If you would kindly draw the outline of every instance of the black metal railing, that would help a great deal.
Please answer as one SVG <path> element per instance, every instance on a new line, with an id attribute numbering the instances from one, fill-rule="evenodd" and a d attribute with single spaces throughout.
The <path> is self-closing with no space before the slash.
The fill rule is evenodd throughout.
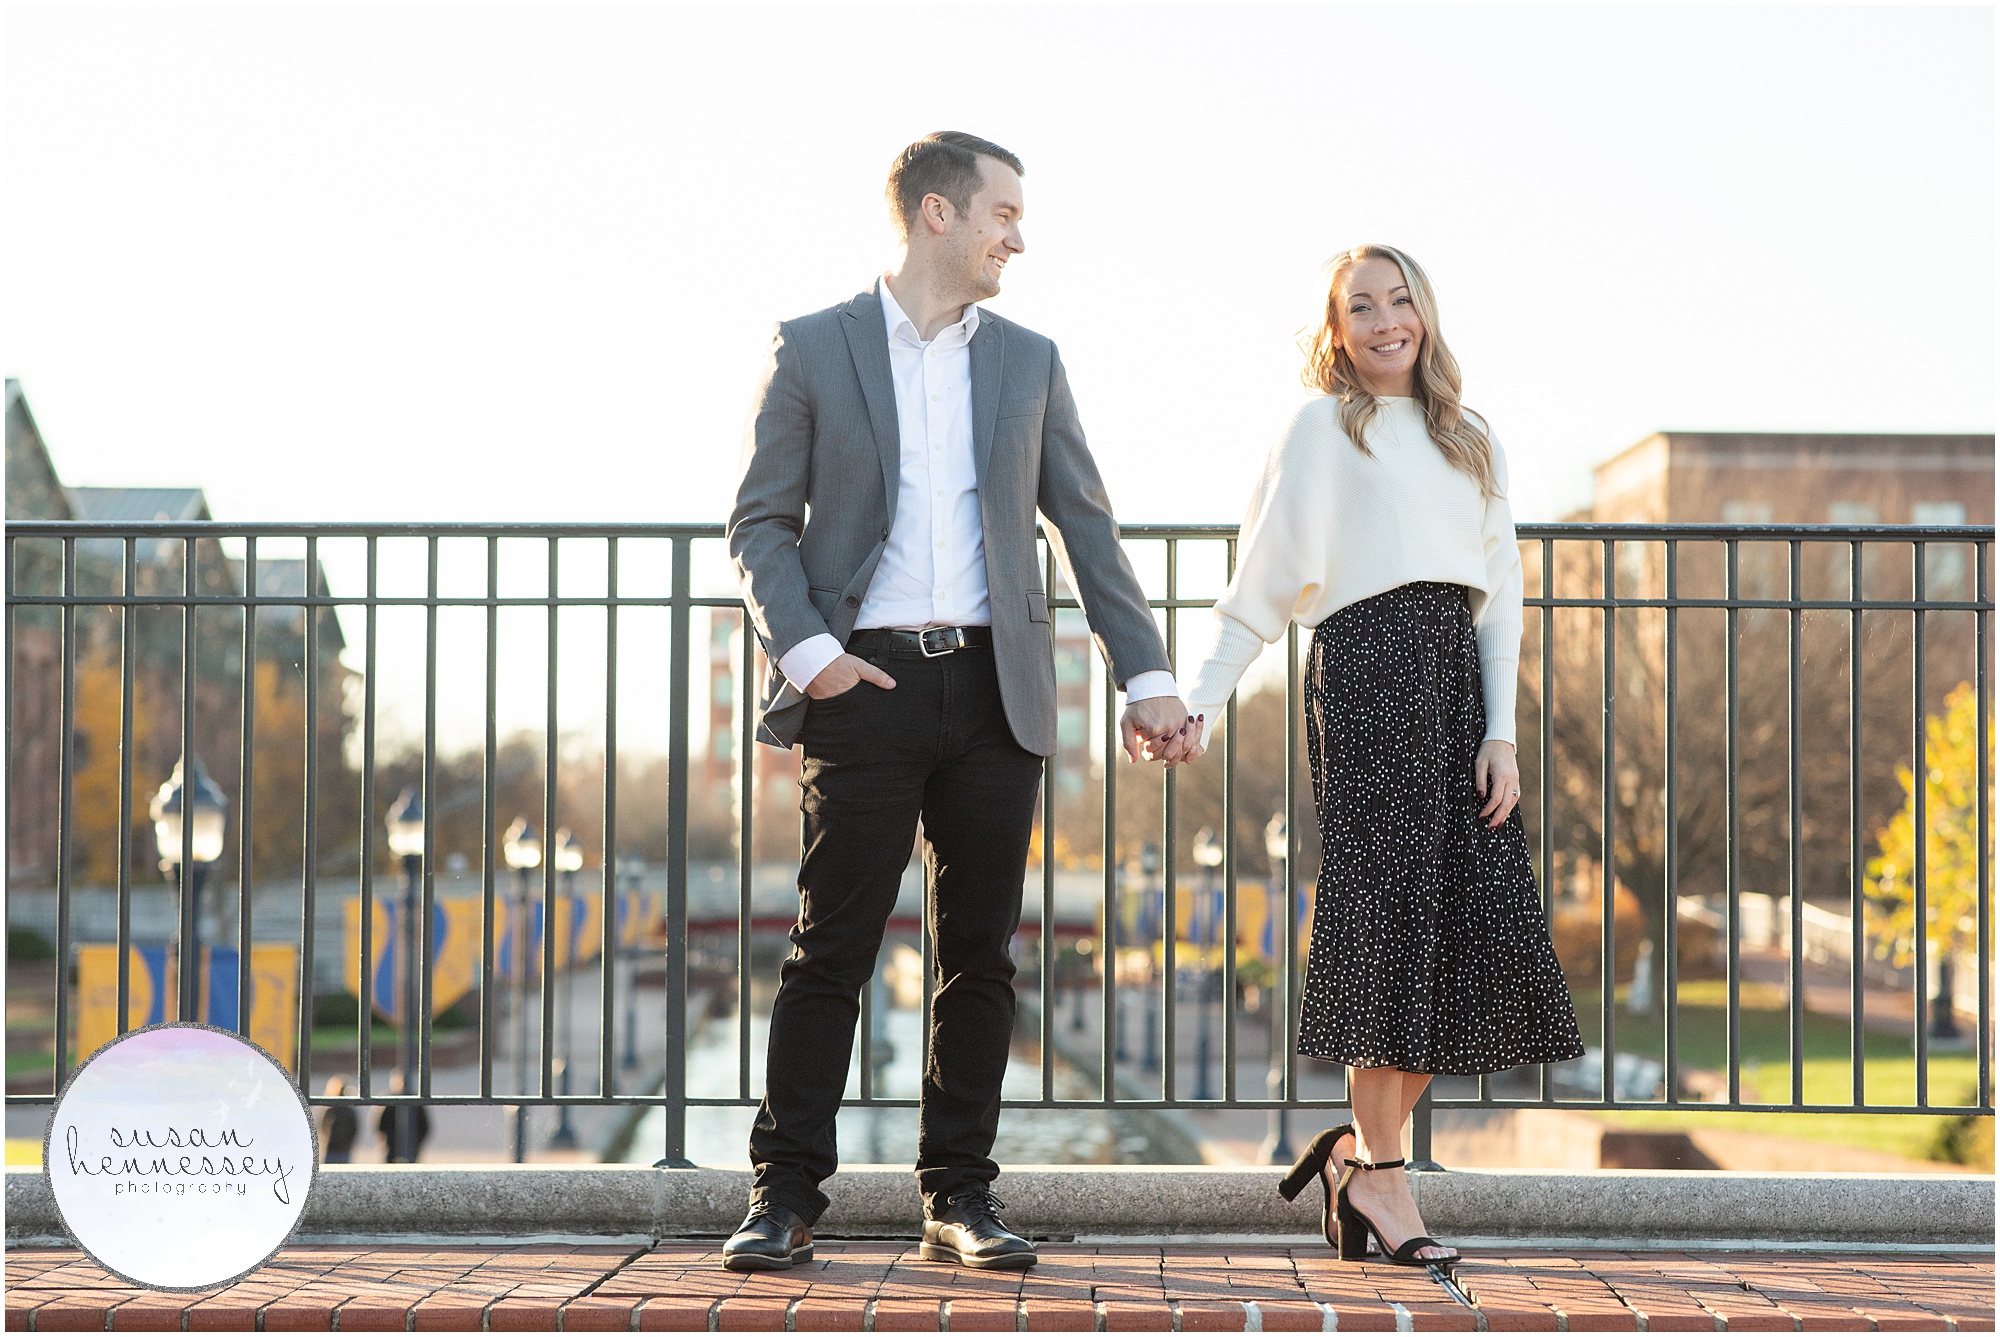
<path id="1" fill-rule="evenodd" d="M 359 940 L 340 949 L 360 981 L 352 1093 L 311 1096 L 316 1105 L 655 1107 L 664 1114 L 663 1163 L 684 1162 L 689 1108 L 753 1104 L 751 1030 L 758 822 L 797 820 L 759 797 L 759 770 L 783 759 L 751 738 L 761 649 L 744 634 L 730 648 L 735 923 L 689 914 L 694 610 L 741 621 L 741 603 L 723 580 L 697 594 L 696 571 L 720 572 L 720 525 L 118 524 L 26 522 L 7 526 L 10 927 L 29 919 L 22 848 L 52 842 L 54 984 L 47 1089 L 8 1094 L 9 1106 L 44 1105 L 79 1060 L 72 912 L 82 893 L 115 898 L 116 1032 L 133 1027 L 134 870 L 135 694 L 177 689 L 177 758 L 220 735 L 232 746 L 236 1028 L 250 1029 L 262 829 L 271 781 L 258 666 L 276 656 L 298 682 L 295 730 L 297 842 L 293 1011 L 284 1028 L 300 1072 L 308 1072 L 327 947 L 315 938 L 330 867 L 352 870 Z M 1549 1069 L 1439 1085 L 1436 1107 L 1686 1108 L 1805 1112 L 1991 1112 L 1991 527 L 1536 524 L 1518 530 L 1528 571 L 1519 732 L 1532 845 L 1551 922 L 1594 924 L 1596 961 L 1565 954 L 1575 982 L 1597 984 L 1582 1017 L 1596 1038 L 1595 1089 L 1561 1084 Z M 1103 878 L 1091 913 L 1059 924 L 1058 873 L 1058 767 L 1081 765 L 1073 748 L 1050 759 L 1040 818 L 1041 912 L 1023 941 L 1040 1064 L 1038 1095 L 1009 1106 L 1202 1110 L 1340 1106 L 1345 1092 L 1303 1083 L 1294 1041 L 1310 882 L 1299 731 L 1301 657 L 1296 626 L 1284 641 L 1282 755 L 1239 756 L 1238 701 L 1229 705 L 1220 752 L 1219 858 L 1187 888 L 1189 773 L 1119 770 L 1115 686 L 1091 667 L 1096 741 L 1080 793 L 1096 787 L 1098 848 L 1066 860 Z M 384 1091 L 373 1056 L 377 884 L 380 613 L 411 609 L 424 623 L 419 796 L 425 853 L 438 851 L 441 614 L 483 615 L 484 731 L 478 753 L 477 1092 L 433 1091 L 435 944 L 419 931 L 414 1090 Z M 575 978 L 559 968 L 556 915 L 575 911 L 553 853 L 565 745 L 558 691 L 567 610 L 602 609 L 603 707 L 597 730 L 597 1091 L 572 1092 L 556 1046 L 557 989 L 541 986 L 532 1081 L 495 1081 L 507 1044 L 498 1010 L 514 974 L 517 1061 L 527 1058 L 527 915 L 502 907 L 501 707 L 502 613 L 537 609 L 545 616 L 539 866 L 518 881 L 540 893 L 539 979 Z M 656 1026 L 665 1076 L 656 1090 L 615 1089 L 636 986 L 611 944 L 621 911 L 620 686 L 665 699 L 664 818 L 664 933 L 640 964 L 664 970 Z M 1237 839 L 1245 765 L 1282 774 L 1282 804 L 1265 857 L 1269 943 L 1258 957 L 1272 1076 L 1262 1095 L 1239 1090 L 1242 872 L 1259 859 Z M 1172 647 L 1235 564 L 1235 526 L 1127 526 Z M 733 1093 L 691 1094 L 687 1080 L 690 944 L 697 931 L 732 947 L 737 1070 Z M 117 696 L 115 783 L 92 782 L 90 801 L 115 810 L 115 886 L 79 884 L 79 683 L 99 668 Z M 1954 681 L 1970 683 L 1975 713 L 1970 775 L 1938 781 L 1972 796 L 1949 814 L 1972 860 L 1943 892 L 1933 886 L 1931 725 Z M 1975 1082 L 1960 1100 L 1933 1098 L 1932 942 L 1971 936 Z M 1847 1098 L 1811 1097 L 1807 1034 L 1815 966 L 1807 941 L 1846 932 Z M 185 820 L 172 864 L 174 1017 L 199 1015 L 204 965 L 194 821 Z M 1912 1099 L 1869 1099 L 1865 1015 L 1906 975 Z M 1686 1061 L 1689 942 L 1699 934 L 1718 951 L 1721 1063 Z M 1789 1069 L 1782 1099 L 1746 1099 L 1744 1025 L 1780 1011 Z M 1897 805 L 1894 766 L 1908 767 L 1915 867 L 1871 876 L 1868 847 Z M 666 620 L 667 664 L 621 685 L 619 626 L 640 613 Z M 1746 896 L 1777 915 L 1781 980 L 1745 979 Z M 1138 1090 L 1118 1059 L 1132 1038 L 1122 1012 L 1143 993 L 1158 1074 Z M 873 989 L 863 990 L 859 1105 L 913 1105 L 875 1089 Z M 1192 977 L 1201 1027 L 1200 1097 L 1184 1092 L 1180 1029 Z M 384 544 L 422 548 L 420 589 L 388 594 L 380 576 Z M 262 592 L 259 547 L 303 554 L 299 592 Z M 447 545 L 484 555 L 484 588 L 445 591 L 440 572 Z M 1661 1070 L 1650 1090 L 1620 1090 L 1621 1032 Z M 542 549 L 541 592 L 501 581 L 503 550 Z M 643 547 L 664 557 L 647 592 L 621 588 L 621 556 Z M 1060 998 L 1095 1014 L 1094 1054 L 1059 1035 Z M 351 829 L 328 831 L 329 773 L 359 793 Z M 411 882 L 417 924 L 439 915 L 436 857 Z M 1210 1003 L 1221 1002 L 1219 1092 L 1207 1082 Z M 579 549 L 595 548 L 590 591 L 565 592 Z M 1159 785 L 1141 831 L 1119 792 Z M 1206 588 L 1188 593 L 1186 554 L 1212 556 Z M 44 835 L 19 797 L 55 790 Z M 354 579 L 325 580 L 323 556 L 343 544 Z M 1094 1095 L 1057 1095 L 1061 1064 L 1096 1086 Z M 1952 925 L 1932 931 L 1934 897 L 1970 908 Z M 1783 1008 L 1745 1008 L 1749 987 L 1783 990 Z M 1118 982 L 1119 956 L 1142 948 L 1138 984 Z M 1157 868 L 1128 869 L 1135 844 L 1157 844 Z M 1657 970 L 1621 964 L 1637 933 Z M 1205 909 L 1185 940 L 1179 922 L 1196 897 Z M 1416 1154 L 1428 1156 L 1430 1097 L 1425 1101 Z M 1057 979 L 1065 941 L 1081 972 Z M 1939 995 L 1951 1022 L 1950 960 Z M 1644 928 L 1619 928 L 1633 903 Z"/>

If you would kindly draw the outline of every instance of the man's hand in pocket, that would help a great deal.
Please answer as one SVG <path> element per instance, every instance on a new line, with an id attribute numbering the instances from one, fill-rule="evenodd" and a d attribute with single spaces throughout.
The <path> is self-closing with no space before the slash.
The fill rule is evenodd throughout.
<path id="1" fill-rule="evenodd" d="M 827 665 L 806 687 L 806 694 L 814 699 L 823 700 L 842 695 L 865 680 L 885 689 L 895 689 L 896 683 L 890 676 L 866 660 L 850 654 L 843 653 Z"/>

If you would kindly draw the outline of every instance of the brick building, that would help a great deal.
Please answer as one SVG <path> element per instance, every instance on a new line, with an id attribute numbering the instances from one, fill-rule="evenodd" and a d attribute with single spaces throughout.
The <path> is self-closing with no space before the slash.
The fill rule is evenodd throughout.
<path id="1" fill-rule="evenodd" d="M 1647 437 L 1595 467 L 1592 507 L 1584 518 L 1613 522 L 1718 521 L 1785 523 L 1993 524 L 1994 512 L 1994 435 L 1897 435 L 1659 432 Z"/>
<path id="2" fill-rule="evenodd" d="M 60 620 L 54 607 L 14 609 L 11 717 L 7 722 L 11 784 L 7 803 L 9 884 L 47 886 L 56 876 L 62 694 Z M 117 879 L 124 611 L 113 604 L 76 608 L 72 878 L 82 885 L 109 885 Z M 285 874 L 299 861 L 303 822 L 298 800 L 303 755 L 299 703 L 305 670 L 303 610 L 272 607 L 261 612 L 258 625 L 258 869 Z M 156 876 L 146 803 L 180 758 L 184 618 L 172 605 L 139 605 L 130 609 L 133 681 L 133 828 L 127 845 L 140 878 Z M 201 488 L 64 487 L 17 381 L 7 383 L 7 518 L 141 523 L 205 521 L 212 518 Z M 197 616 L 194 751 L 228 794 L 235 795 L 241 770 L 242 614 L 238 608 L 203 608 Z M 338 618 L 322 613 L 317 666 L 323 821 L 344 819 L 353 800 L 338 782 L 349 716 Z M 187 544 L 181 539 L 145 539 L 133 547 L 135 593 L 177 594 L 186 588 Z M 117 595 L 124 589 L 125 542 L 117 537 L 77 540 L 75 588 L 80 595 Z M 14 587 L 23 594 L 58 594 L 62 580 L 61 541 L 20 539 Z M 200 594 L 228 596 L 243 591 L 243 566 L 210 537 L 195 543 L 195 588 Z M 302 560 L 259 558 L 257 593 L 274 598 L 304 593 L 306 576 Z M 232 830 L 222 866 L 233 866 L 238 833 Z M 328 593 L 324 570 L 313 573 L 315 593 Z"/>
<path id="3" fill-rule="evenodd" d="M 1677 622 L 1677 891 L 1713 895 L 1725 885 L 1732 776 L 1740 886 L 1783 894 L 1795 873 L 1805 897 L 1844 907 L 1853 881 L 1849 741 L 1858 732 L 1861 788 L 1858 804 L 1864 858 L 1903 799 L 1896 768 L 1910 761 L 1916 618 L 1889 607 L 1860 615 L 1858 663 L 1851 660 L 1853 625 L 1846 610 L 1744 609 L 1731 624 L 1718 609 L 1682 609 Z M 1566 519 L 1616 523 L 1991 525 L 1994 519 L 1994 437 L 1990 435 L 1659 432 L 1596 466 L 1592 505 Z M 1664 613 L 1630 608 L 1617 619 L 1615 803 L 1618 874 L 1658 916 L 1664 852 Z M 1603 615 L 1573 607 L 1552 614 L 1552 812 L 1557 872 L 1592 863 L 1600 837 L 1605 676 Z M 1907 601 L 1920 573 L 1927 598 L 1970 599 L 1976 552 L 1969 543 L 1914 543 L 1893 538 L 1861 547 L 1860 591 L 1867 600 Z M 1937 714 L 1947 693 L 1973 673 L 1973 615 L 1944 610 L 1925 613 L 1922 714 Z M 1783 600 L 1792 593 L 1794 543 L 1745 537 L 1735 543 L 1738 598 Z M 1853 589 L 1855 549 L 1847 541 L 1797 543 L 1798 594 L 1806 601 L 1846 601 Z M 1695 539 L 1677 545 L 1675 591 L 1682 598 L 1719 599 L 1727 594 L 1727 545 Z M 1524 766 L 1539 784 L 1542 677 L 1541 617 L 1531 614 L 1520 667 Z M 1650 599 L 1666 593 L 1666 544 L 1626 538 L 1609 573 L 1620 597 Z M 1596 543 L 1558 543 L 1551 584 L 1558 597 L 1589 599 L 1605 594 L 1605 553 Z M 1736 755 L 1727 752 L 1723 701 L 1733 671 L 1740 704 Z M 1544 593 L 1539 540 L 1522 543 L 1527 594 Z M 1789 847 L 1787 808 L 1800 805 L 1800 848 Z M 1857 673 L 1861 703 L 1859 720 L 1848 718 Z M 1794 690 L 1803 733 L 1789 737 Z M 1796 795 L 1787 753 L 1799 752 Z"/>

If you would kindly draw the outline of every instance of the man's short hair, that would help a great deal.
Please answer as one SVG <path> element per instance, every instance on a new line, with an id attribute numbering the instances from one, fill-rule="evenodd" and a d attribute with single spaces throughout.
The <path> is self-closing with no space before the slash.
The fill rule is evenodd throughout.
<path id="1" fill-rule="evenodd" d="M 967 211 L 981 181 L 978 159 L 983 156 L 999 161 L 1018 176 L 1026 175 L 1022 163 L 1013 153 L 987 140 L 963 132 L 950 131 L 928 134 L 901 151 L 890 170 L 886 192 L 891 215 L 900 237 L 907 238 L 925 195 L 938 194 L 962 214 Z"/>

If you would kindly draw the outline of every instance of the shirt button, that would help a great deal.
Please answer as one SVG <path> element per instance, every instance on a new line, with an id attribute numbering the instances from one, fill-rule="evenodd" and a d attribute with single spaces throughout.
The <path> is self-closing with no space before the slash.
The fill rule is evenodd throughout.
<path id="1" fill-rule="evenodd" d="M 940 488 L 936 490 L 936 496 L 942 498 L 945 494 L 944 490 Z"/>

